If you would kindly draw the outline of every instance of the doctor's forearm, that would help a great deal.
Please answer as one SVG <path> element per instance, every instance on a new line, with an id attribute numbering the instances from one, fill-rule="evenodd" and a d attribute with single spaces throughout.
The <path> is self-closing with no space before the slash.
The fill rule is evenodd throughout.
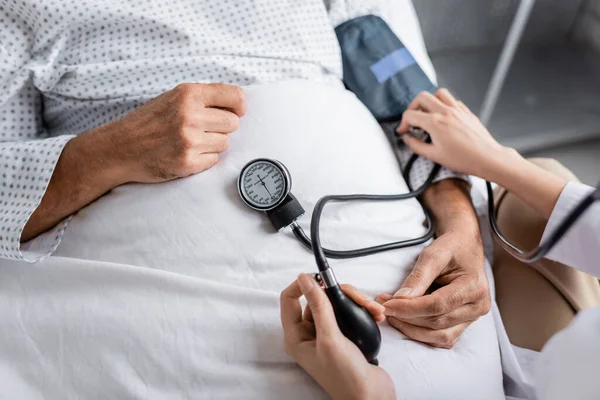
<path id="1" fill-rule="evenodd" d="M 495 182 L 514 194 L 529 206 L 543 214 L 545 218 L 549 218 L 567 182 L 566 180 L 534 164 L 522 157 L 519 153 L 512 149 L 508 149 L 494 157 L 490 157 L 486 167 L 485 179 Z"/>

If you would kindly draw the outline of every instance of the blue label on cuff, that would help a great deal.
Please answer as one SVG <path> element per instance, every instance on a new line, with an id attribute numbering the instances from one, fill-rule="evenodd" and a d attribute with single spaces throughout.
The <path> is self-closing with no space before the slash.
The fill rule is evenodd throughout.
<path id="1" fill-rule="evenodd" d="M 371 70 L 380 84 L 382 83 L 397 73 L 415 64 L 416 62 L 411 53 L 405 48 L 396 50 L 386 56 L 370 67 Z"/>

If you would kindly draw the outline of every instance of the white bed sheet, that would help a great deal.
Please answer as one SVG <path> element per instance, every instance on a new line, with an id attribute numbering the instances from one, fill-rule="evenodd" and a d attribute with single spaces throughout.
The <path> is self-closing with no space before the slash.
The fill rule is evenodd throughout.
<path id="1" fill-rule="evenodd" d="M 130 184 L 118 188 L 79 212 L 70 223 L 57 254 L 35 265 L 0 260 L 0 397 L 19 399 L 237 398 L 286 399 L 326 398 L 323 392 L 283 352 L 278 303 L 279 292 L 300 273 L 315 271 L 313 257 L 288 233 L 275 233 L 264 216 L 246 207 L 237 196 L 236 179 L 241 167 L 253 157 L 273 157 L 287 164 L 293 177 L 293 191 L 309 213 L 300 220 L 306 230 L 310 213 L 318 197 L 331 193 L 392 193 L 406 190 L 390 147 L 376 122 L 354 96 L 339 86 L 293 82 L 247 87 L 248 113 L 218 165 L 208 171 L 186 179 L 155 185 Z M 488 314 L 472 325 L 452 351 L 436 349 L 408 340 L 388 325 L 382 324 L 383 344 L 380 361 L 394 378 L 400 399 L 503 399 L 501 362 L 493 317 Z M 415 200 L 399 204 L 329 206 L 322 221 L 324 245 L 336 248 L 350 248 L 415 236 L 423 233 L 421 209 Z M 331 261 L 340 281 L 352 283 L 370 295 L 397 290 L 421 247 L 353 260 Z"/>

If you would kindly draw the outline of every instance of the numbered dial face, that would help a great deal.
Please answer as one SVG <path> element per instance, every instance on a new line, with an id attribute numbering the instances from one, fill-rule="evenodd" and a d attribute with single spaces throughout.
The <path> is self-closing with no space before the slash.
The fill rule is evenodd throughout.
<path id="1" fill-rule="evenodd" d="M 274 160 L 263 159 L 259 159 L 251 162 L 245 166 L 240 175 L 238 185 L 241 197 L 245 201 L 247 205 L 255 209 L 265 211 L 275 208 L 288 194 L 291 186 L 289 175 L 284 165 Z"/>

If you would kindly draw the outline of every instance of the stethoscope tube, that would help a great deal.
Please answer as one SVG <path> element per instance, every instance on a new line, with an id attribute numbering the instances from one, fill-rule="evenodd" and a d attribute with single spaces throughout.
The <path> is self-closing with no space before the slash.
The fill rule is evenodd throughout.
<path id="1" fill-rule="evenodd" d="M 564 237 L 567 232 L 581 216 L 595 201 L 600 200 L 600 183 L 597 189 L 584 198 L 550 235 L 543 243 L 529 251 L 524 251 L 509 242 L 500 232 L 497 223 L 491 183 L 486 181 L 486 185 L 488 197 L 488 210 L 490 226 L 496 240 L 501 246 L 505 250 L 512 256 L 522 262 L 530 264 L 538 261 L 545 257 L 552 248 Z"/>

